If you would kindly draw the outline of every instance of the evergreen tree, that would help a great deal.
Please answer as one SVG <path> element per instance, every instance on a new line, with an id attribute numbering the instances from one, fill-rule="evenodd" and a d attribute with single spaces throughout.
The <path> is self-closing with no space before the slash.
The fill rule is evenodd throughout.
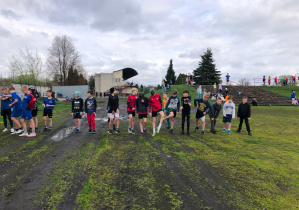
<path id="1" fill-rule="evenodd" d="M 175 84 L 176 79 L 175 72 L 173 68 L 173 65 L 172 60 L 171 58 L 170 62 L 167 72 L 166 76 L 165 77 L 166 83 L 169 84 L 170 84 L 170 81 L 172 81 L 172 84 Z"/>
<path id="2" fill-rule="evenodd" d="M 73 80 L 71 85 L 79 85 L 79 75 L 77 69 L 74 69 L 74 73 Z"/>
<path id="3" fill-rule="evenodd" d="M 176 80 L 176 85 L 186 84 L 186 80 L 187 74 L 184 74 L 180 73 Z"/>
<path id="4" fill-rule="evenodd" d="M 72 65 L 68 70 L 68 76 L 66 80 L 66 85 L 72 85 L 73 82 L 72 82 L 74 78 L 74 74 L 73 67 Z"/>
<path id="5" fill-rule="evenodd" d="M 220 71 L 217 71 L 216 66 L 214 63 L 213 54 L 211 49 L 209 47 L 206 52 L 202 55 L 201 56 L 202 61 L 200 63 L 199 61 L 199 66 L 198 68 L 194 70 L 194 78 L 195 84 L 206 85 L 212 85 L 216 82 L 218 85 L 220 82 Z"/>

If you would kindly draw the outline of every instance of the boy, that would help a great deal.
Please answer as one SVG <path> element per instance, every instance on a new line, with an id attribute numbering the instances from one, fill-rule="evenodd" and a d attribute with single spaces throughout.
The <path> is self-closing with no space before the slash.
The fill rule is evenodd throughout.
<path id="1" fill-rule="evenodd" d="M 218 89 L 219 87 L 219 92 L 222 93 L 222 82 L 220 82 L 219 86 Z"/>
<path id="2" fill-rule="evenodd" d="M 180 108 L 182 111 L 182 135 L 186 134 L 184 132 L 185 117 L 186 119 L 187 117 L 187 135 L 190 135 L 189 129 L 190 127 L 190 119 L 191 103 L 191 98 L 192 97 L 188 96 L 189 92 L 190 91 L 186 90 L 183 93 L 183 97 L 181 99 L 181 108 Z"/>
<path id="3" fill-rule="evenodd" d="M 225 132 L 226 124 L 228 121 L 228 134 L 231 134 L 230 127 L 231 129 L 231 120 L 235 118 L 235 104 L 231 101 L 233 101 L 233 97 L 229 95 L 228 100 L 224 105 L 223 108 L 223 128 L 222 132 Z"/>
<path id="4" fill-rule="evenodd" d="M 205 120 L 206 110 L 209 109 L 210 109 L 210 112 L 214 110 L 211 109 L 213 109 L 211 105 L 208 100 L 209 98 L 209 94 L 205 94 L 202 99 L 194 99 L 194 104 L 197 109 L 196 118 L 196 127 L 194 131 L 200 130 L 199 129 L 199 120 L 201 117 L 202 125 L 202 134 L 205 134 L 204 129 L 205 131 Z"/>
<path id="5" fill-rule="evenodd" d="M 228 72 L 226 76 L 227 86 L 229 84 L 230 76 Z"/>
<path id="6" fill-rule="evenodd" d="M 51 131 L 52 127 L 52 122 L 53 108 L 55 107 L 56 103 L 54 98 L 52 98 L 52 94 L 51 90 L 47 90 L 46 94 L 47 96 L 44 100 L 42 105 L 44 108 L 43 115 L 43 119 L 45 127 L 44 126 L 44 131 L 48 131 L 47 130 Z M 49 119 L 49 128 L 47 128 L 47 115 Z"/>
<path id="7" fill-rule="evenodd" d="M 75 133 L 80 133 L 81 131 L 80 129 L 81 125 L 81 121 L 80 123 L 81 117 L 82 115 L 84 110 L 83 107 L 83 100 L 84 99 L 80 98 L 80 91 L 76 91 L 74 97 L 74 99 L 72 101 L 72 111 L 71 115 L 75 117 L 74 118 L 76 121 L 76 129 Z"/>
<path id="8" fill-rule="evenodd" d="M 296 95 L 295 90 L 292 90 L 291 96 L 292 102 L 293 105 L 296 97 Z"/>
<path id="9" fill-rule="evenodd" d="M 166 91 L 163 95 L 163 106 L 162 111 L 164 111 L 164 115 L 168 116 L 169 114 L 169 110 L 166 110 L 165 108 L 167 103 L 169 99 L 168 94 Z M 170 128 L 170 119 L 167 119 L 167 125 L 166 129 L 169 130 Z"/>
<path id="10" fill-rule="evenodd" d="M 167 103 L 165 108 L 167 111 L 167 109 L 169 110 L 169 114 L 164 120 L 171 118 L 171 126 L 170 133 L 174 134 L 174 133 L 173 129 L 176 116 L 177 112 L 179 115 L 180 105 L 180 101 L 178 97 L 177 96 L 177 91 L 175 90 L 172 91 L 172 97 L 171 95 Z"/>
<path id="11" fill-rule="evenodd" d="M 111 125 L 113 121 L 114 118 L 116 118 L 116 127 L 117 127 L 115 131 L 116 134 L 120 134 L 119 127 L 119 100 L 117 94 L 117 90 L 114 88 L 110 88 L 110 93 L 111 93 L 108 99 L 108 111 L 110 120 L 109 123 L 109 129 L 108 134 L 112 134 Z"/>
<path id="12" fill-rule="evenodd" d="M 12 102 L 11 97 L 12 96 L 8 94 L 8 89 L 5 87 L 3 87 L 2 90 L 3 95 L 0 95 L 1 103 L 1 115 L 3 116 L 3 120 L 5 129 L 2 131 L 4 132 L 8 131 L 7 126 L 7 118 L 8 118 L 10 125 L 11 129 L 11 133 L 13 133 L 14 132 L 13 123 L 11 119 L 11 107 L 8 105 Z"/>
<path id="13" fill-rule="evenodd" d="M 145 97 L 143 92 L 141 92 L 138 97 L 136 106 L 139 119 L 140 127 L 141 134 L 139 135 L 147 134 L 146 127 L 147 121 L 148 103 L 148 99 Z M 143 118 L 144 120 L 144 125 L 143 127 L 142 120 Z"/>
<path id="14" fill-rule="evenodd" d="M 160 96 L 160 95 L 155 93 L 155 90 L 151 90 L 151 96 L 149 98 L 149 116 L 153 117 L 153 134 L 151 135 L 155 136 L 156 131 L 155 133 L 156 118 L 158 113 L 159 113 L 161 117 L 158 127 L 157 133 L 159 133 L 161 127 L 163 122 L 164 116 L 164 112 L 162 110 L 162 100 Z"/>
<path id="15" fill-rule="evenodd" d="M 16 92 L 14 87 L 10 87 L 9 90 L 10 93 L 12 97 L 12 103 L 8 105 L 13 108 L 11 116 L 11 118 L 14 123 L 16 128 L 14 132 L 10 134 L 19 134 L 23 132 L 23 130 L 18 120 L 19 117 L 21 116 L 22 110 L 21 98 L 19 94 Z"/>
<path id="16" fill-rule="evenodd" d="M 240 120 L 239 127 L 237 131 L 239 133 L 240 133 L 242 128 L 243 120 L 245 120 L 245 122 L 249 137 L 250 136 L 252 136 L 250 129 L 249 122 L 251 114 L 251 108 L 249 104 L 247 102 L 248 98 L 247 97 L 243 97 L 242 102 L 239 106 L 238 108 L 237 119 L 239 119 Z"/>
<path id="17" fill-rule="evenodd" d="M 133 88 L 132 90 L 132 94 L 129 95 L 127 101 L 127 112 L 129 116 L 129 122 L 128 133 L 135 134 L 134 128 L 135 120 L 135 115 L 136 103 L 138 90 L 137 88 Z"/>
<path id="18" fill-rule="evenodd" d="M 22 105 L 21 120 L 20 120 L 23 127 L 24 131 L 20 136 L 35 137 L 36 135 L 35 131 L 35 127 L 34 122 L 32 118 L 32 111 L 34 99 L 29 93 L 28 87 L 27 86 L 23 86 L 21 89 L 24 94 Z M 28 135 L 25 120 L 29 120 L 29 124 L 32 130 L 32 133 Z M 31 108 L 30 105 L 30 104 L 32 104 Z"/>
<path id="19" fill-rule="evenodd" d="M 35 127 L 36 125 L 35 130 L 37 133 L 38 129 L 38 121 L 37 117 L 38 107 L 37 102 L 38 96 L 37 91 L 33 88 L 29 88 L 28 91 L 29 89 L 29 94 L 30 94 L 33 99 L 34 97 L 33 103 L 32 116 L 35 123 Z M 31 131 L 31 128 L 30 129 Z"/>
<path id="20" fill-rule="evenodd" d="M 88 132 L 91 133 L 95 134 L 96 133 L 95 128 L 95 119 L 97 106 L 97 102 L 95 98 L 93 97 L 93 93 L 92 91 L 88 91 L 87 94 L 88 98 L 85 101 L 85 106 L 86 116 L 88 120 L 89 130 Z"/>
<path id="21" fill-rule="evenodd" d="M 215 128 L 216 124 L 216 121 L 218 117 L 221 110 L 222 104 L 222 100 L 219 96 L 216 101 L 216 102 L 213 103 L 212 106 L 213 109 L 209 112 L 209 116 L 211 121 L 211 129 L 210 131 L 214 134 L 216 134 Z"/>
<path id="22" fill-rule="evenodd" d="M 253 98 L 252 103 L 253 106 L 257 106 L 258 104 L 257 103 L 257 99 L 255 98 Z"/>

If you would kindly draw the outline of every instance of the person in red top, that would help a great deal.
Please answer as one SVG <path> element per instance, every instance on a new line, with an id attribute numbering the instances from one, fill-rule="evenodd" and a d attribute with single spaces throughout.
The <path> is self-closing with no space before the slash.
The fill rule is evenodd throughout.
<path id="1" fill-rule="evenodd" d="M 155 93 L 155 90 L 151 90 L 151 96 L 149 98 L 148 106 L 149 108 L 148 113 L 149 111 L 149 116 L 153 117 L 153 136 L 155 136 L 156 131 L 155 133 L 156 118 L 158 113 L 159 113 L 161 117 L 160 122 L 158 126 L 157 133 L 159 133 L 161 127 L 164 119 L 164 112 L 162 110 L 162 100 L 160 95 Z"/>
<path id="2" fill-rule="evenodd" d="M 132 94 L 130 95 L 129 96 L 127 100 L 127 112 L 129 116 L 129 122 L 128 133 L 135 134 L 134 127 L 135 122 L 135 118 L 136 102 L 138 97 L 137 96 L 138 90 L 137 88 L 133 88 L 132 90 Z"/>
<path id="3" fill-rule="evenodd" d="M 288 84 L 288 78 L 286 76 L 285 81 L 287 87 Z"/>
<path id="4" fill-rule="evenodd" d="M 274 81 L 277 87 L 277 82 L 278 80 L 276 76 L 274 79 Z"/>

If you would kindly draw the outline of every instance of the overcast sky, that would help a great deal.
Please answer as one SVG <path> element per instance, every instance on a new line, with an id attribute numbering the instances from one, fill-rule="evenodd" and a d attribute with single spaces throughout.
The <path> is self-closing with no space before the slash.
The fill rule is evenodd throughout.
<path id="1" fill-rule="evenodd" d="M 31 49 L 37 49 L 46 60 L 47 50 L 50 46 L 54 36 L 59 34 L 71 36 L 76 47 L 82 56 L 82 63 L 88 74 L 103 72 L 109 72 L 126 67 L 131 67 L 137 70 L 139 75 L 132 80 L 144 84 L 158 84 L 165 75 L 170 60 L 172 58 L 176 74 L 192 72 L 198 65 L 201 53 L 209 47 L 212 49 L 217 69 L 224 75 L 229 72 L 233 81 L 237 81 L 241 78 L 260 78 L 264 75 L 273 77 L 282 74 L 299 74 L 299 5 L 297 0 L 213 0 L 209 1 L 189 0 L 94 0 L 0 0 L 0 74 L 8 77 L 8 60 L 12 54 L 17 54 L 19 49 L 23 49 L 27 46 Z"/>

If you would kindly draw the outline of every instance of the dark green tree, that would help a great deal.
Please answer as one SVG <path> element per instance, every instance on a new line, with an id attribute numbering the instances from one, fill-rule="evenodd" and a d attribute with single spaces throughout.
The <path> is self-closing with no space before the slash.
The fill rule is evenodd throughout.
<path id="1" fill-rule="evenodd" d="M 186 84 L 186 80 L 187 74 L 184 74 L 180 73 L 176 80 L 176 85 Z"/>
<path id="2" fill-rule="evenodd" d="M 169 66 L 167 70 L 167 75 L 166 73 L 165 79 L 167 84 L 170 84 L 170 81 L 172 81 L 172 84 L 175 84 L 176 80 L 175 72 L 173 68 L 173 65 L 172 60 L 171 58 Z"/>
<path id="3" fill-rule="evenodd" d="M 91 91 L 92 90 L 93 91 L 95 87 L 95 75 L 91 75 L 89 78 L 88 84 Z"/>
<path id="4" fill-rule="evenodd" d="M 214 63 L 213 54 L 211 49 L 207 47 L 207 51 L 202 55 L 201 56 L 202 61 L 200 62 L 198 68 L 194 70 L 194 78 L 195 84 L 206 85 L 212 85 L 216 82 L 218 85 L 220 82 L 220 71 L 217 71 L 216 66 Z"/>

